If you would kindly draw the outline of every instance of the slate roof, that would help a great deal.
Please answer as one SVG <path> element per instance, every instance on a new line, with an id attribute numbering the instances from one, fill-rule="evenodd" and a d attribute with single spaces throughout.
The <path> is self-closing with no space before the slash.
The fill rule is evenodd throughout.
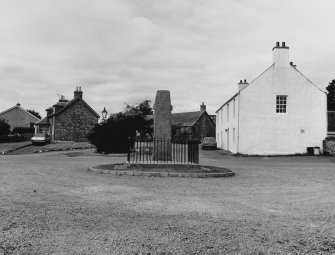
<path id="1" fill-rule="evenodd" d="M 24 109 L 19 105 L 16 105 L 2 112 L 0 112 L 0 116 L 1 115 L 14 109 L 17 108 L 23 111 L 27 114 L 34 118 L 38 121 L 41 120 L 26 110 Z"/>
<path id="2" fill-rule="evenodd" d="M 49 119 L 46 117 L 41 120 L 35 123 L 35 124 L 40 125 L 49 125 L 50 123 Z"/>
<path id="3" fill-rule="evenodd" d="M 174 126 L 193 126 L 202 115 L 205 112 L 199 111 L 195 111 L 197 112 L 189 112 L 175 113 L 171 114 L 171 124 Z"/>
<path id="4" fill-rule="evenodd" d="M 77 97 L 73 99 L 67 102 L 67 103 L 63 102 L 59 102 L 56 104 L 61 103 L 62 103 L 62 104 L 58 104 L 64 106 L 62 109 L 55 113 L 50 115 L 49 117 L 48 115 L 49 118 L 53 116 L 57 116 L 58 115 L 73 104 L 78 101 L 82 101 L 87 108 L 97 117 L 99 118 L 100 116 L 85 102 L 82 98 L 78 97 Z M 64 105 L 63 103 L 65 103 Z"/>

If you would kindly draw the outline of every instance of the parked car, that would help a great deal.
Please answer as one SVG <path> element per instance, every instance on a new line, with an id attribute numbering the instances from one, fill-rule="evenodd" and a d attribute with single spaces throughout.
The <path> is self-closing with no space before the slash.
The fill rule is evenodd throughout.
<path id="1" fill-rule="evenodd" d="M 201 149 L 205 150 L 206 149 L 211 149 L 216 150 L 217 148 L 217 143 L 215 137 L 204 137 L 204 138 L 201 144 Z"/>
<path id="2" fill-rule="evenodd" d="M 45 134 L 41 133 L 37 133 L 39 134 L 35 134 L 31 139 L 33 145 L 44 145 L 50 143 L 51 141 L 50 135 Z"/>

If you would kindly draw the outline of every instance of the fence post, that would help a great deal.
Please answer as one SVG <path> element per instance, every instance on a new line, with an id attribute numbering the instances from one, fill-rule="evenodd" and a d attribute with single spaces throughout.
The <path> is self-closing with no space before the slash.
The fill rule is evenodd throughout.
<path id="1" fill-rule="evenodd" d="M 188 141 L 188 162 L 199 164 L 199 143 L 201 143 L 197 140 L 193 139 Z"/>
<path id="2" fill-rule="evenodd" d="M 128 140 L 128 149 L 127 158 L 127 162 L 130 163 L 130 159 L 131 149 L 131 138 L 129 135 Z"/>

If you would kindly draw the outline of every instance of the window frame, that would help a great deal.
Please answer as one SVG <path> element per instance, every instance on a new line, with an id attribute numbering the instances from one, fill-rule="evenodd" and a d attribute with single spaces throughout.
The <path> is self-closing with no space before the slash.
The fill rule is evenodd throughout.
<path id="1" fill-rule="evenodd" d="M 286 114 L 288 113 L 287 109 L 288 95 L 276 95 L 276 99 L 275 100 L 276 106 L 275 108 L 276 114 Z"/>

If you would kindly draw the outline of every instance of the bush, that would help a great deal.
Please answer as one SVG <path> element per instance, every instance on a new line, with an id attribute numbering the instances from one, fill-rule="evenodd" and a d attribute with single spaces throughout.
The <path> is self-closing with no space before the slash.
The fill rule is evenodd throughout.
<path id="1" fill-rule="evenodd" d="M 17 127 L 13 128 L 12 134 L 19 134 L 23 135 L 28 133 L 29 134 L 34 133 L 35 131 L 35 129 L 34 128 L 26 127 Z"/>
<path id="2" fill-rule="evenodd" d="M 4 119 L 0 119 L 0 136 L 7 136 L 10 132 L 10 125 L 6 122 L 8 121 Z"/>
<path id="3" fill-rule="evenodd" d="M 6 136 L 0 136 L 0 143 L 5 143 L 20 142 L 28 140 L 26 139 L 27 138 L 21 135 L 10 135 Z"/>
<path id="4" fill-rule="evenodd" d="M 94 127 L 91 133 L 89 134 L 88 139 L 97 149 L 97 153 L 123 153 L 127 152 L 129 147 L 128 138 L 136 136 L 136 132 L 140 127 L 144 125 L 145 119 L 140 116 L 126 116 L 118 115 L 117 117 L 113 117 L 108 119 L 106 123 L 98 124 Z"/>
<path id="5" fill-rule="evenodd" d="M 91 132 L 88 136 L 88 140 L 96 147 L 98 153 L 124 153 L 128 152 L 129 146 L 129 138 L 135 138 L 138 134 L 142 137 L 146 137 L 147 135 L 152 133 L 151 121 L 147 119 L 146 114 L 150 111 L 147 99 L 145 102 L 147 103 L 143 110 L 140 106 L 145 105 L 142 103 L 138 106 L 131 106 L 127 105 L 125 111 L 110 116 L 105 123 L 95 125 Z"/>

